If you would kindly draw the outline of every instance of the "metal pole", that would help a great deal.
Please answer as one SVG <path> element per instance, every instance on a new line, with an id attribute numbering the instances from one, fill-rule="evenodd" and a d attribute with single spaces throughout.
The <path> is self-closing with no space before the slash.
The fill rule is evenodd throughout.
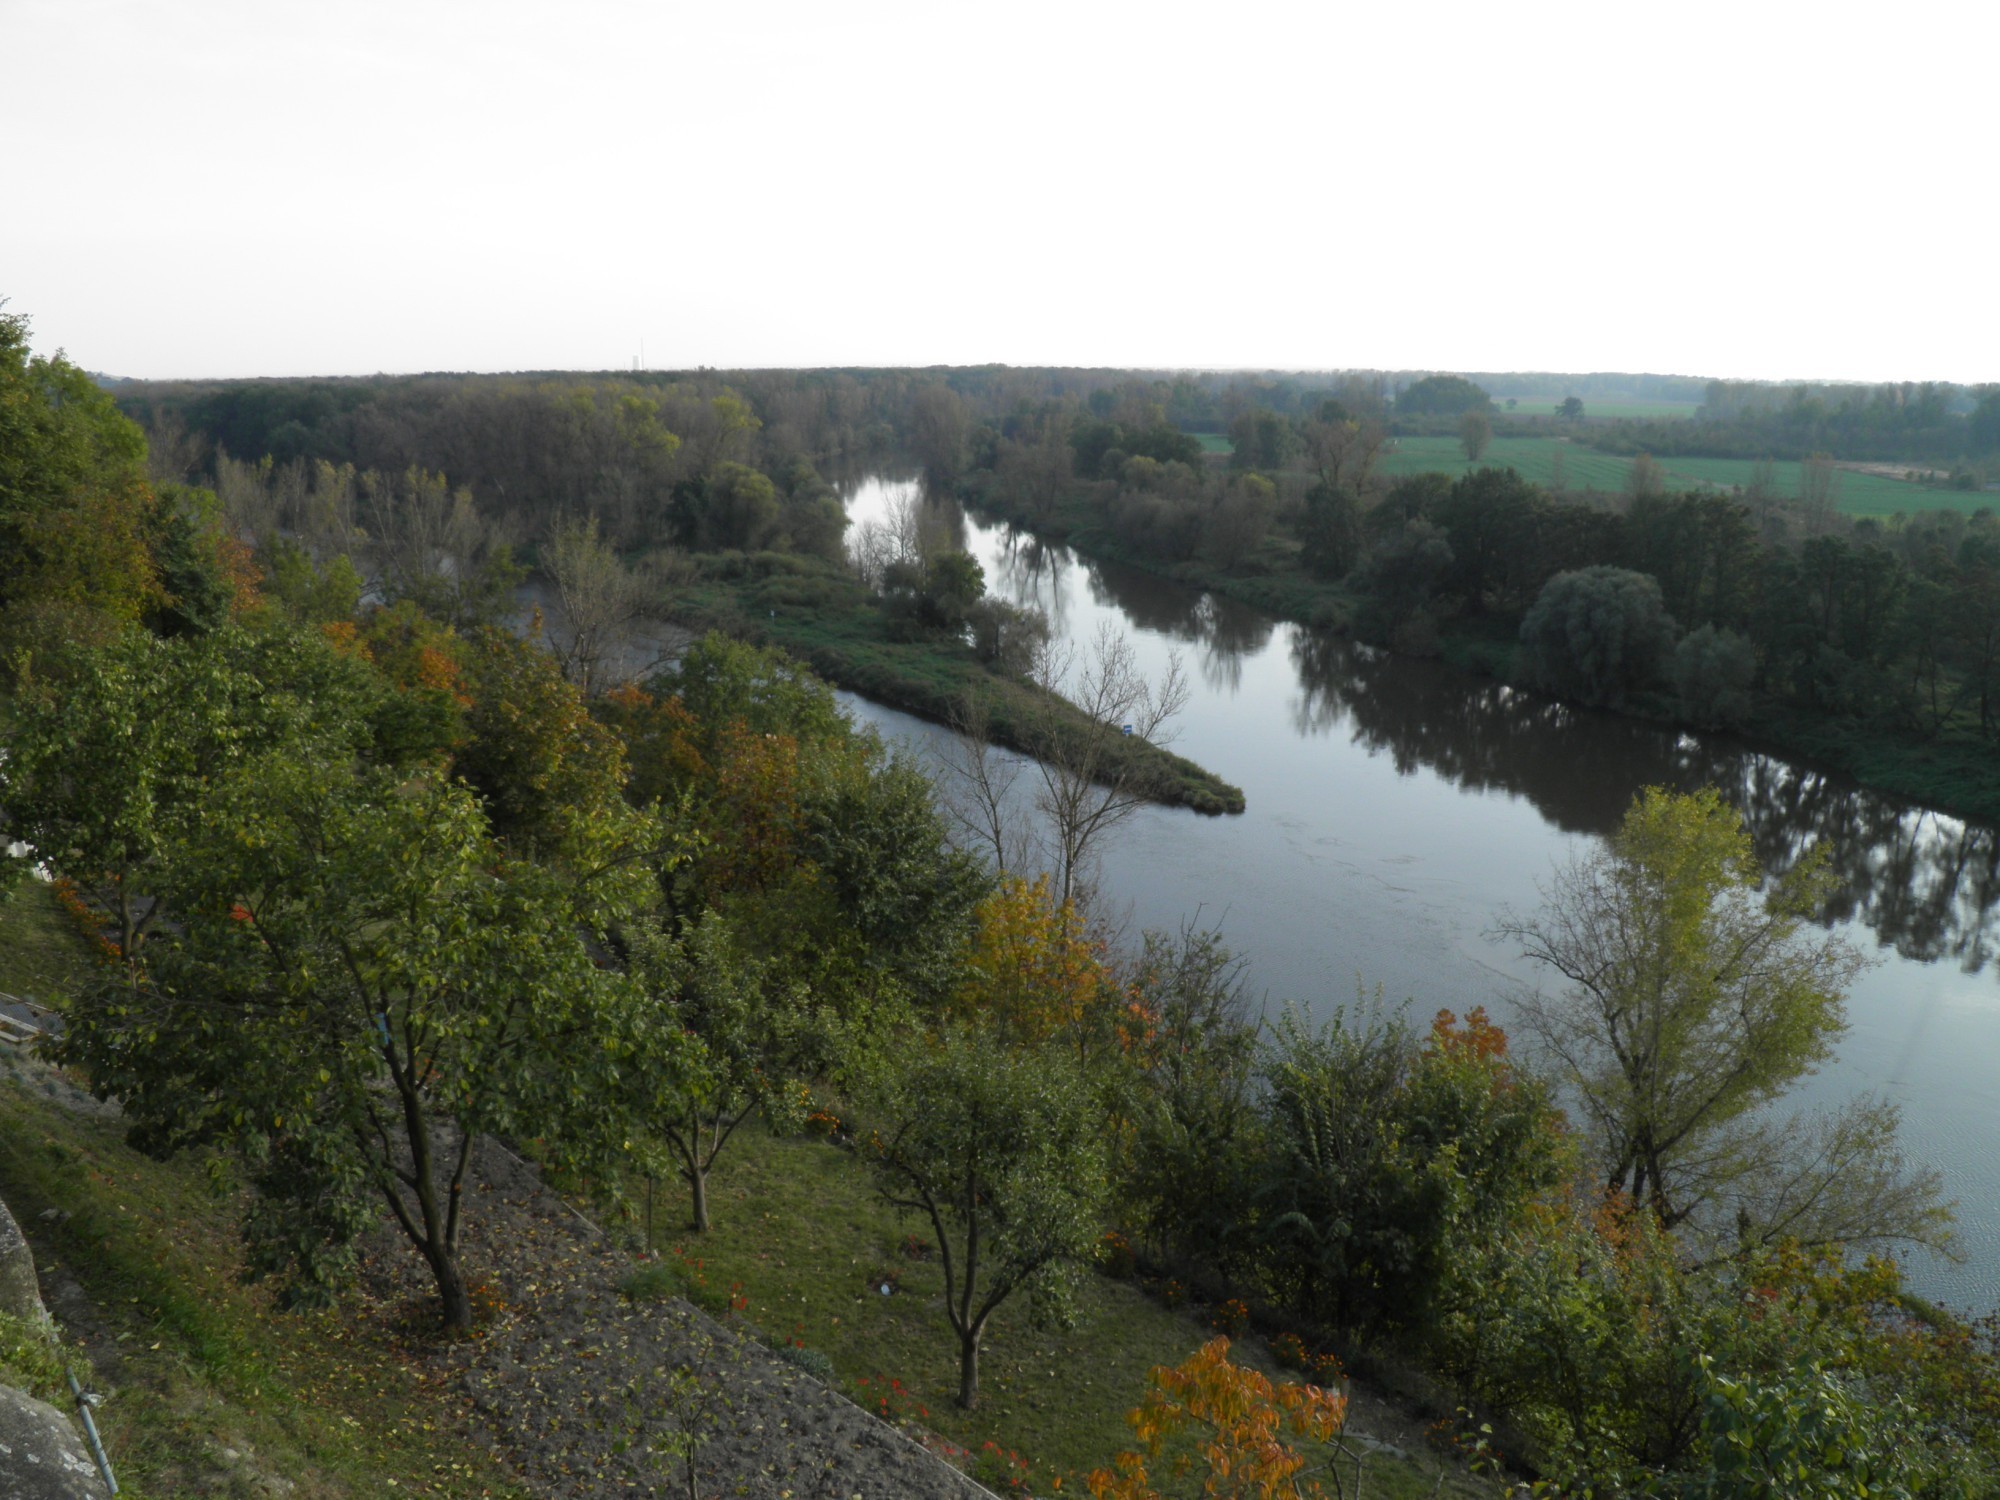
<path id="1" fill-rule="evenodd" d="M 119 1488 L 95 1425 L 91 1409 L 94 1397 L 87 1397 L 80 1387 L 73 1371 L 66 1371 L 69 1387 L 77 1403 L 92 1455 L 111 1495 L 117 1496 Z"/>

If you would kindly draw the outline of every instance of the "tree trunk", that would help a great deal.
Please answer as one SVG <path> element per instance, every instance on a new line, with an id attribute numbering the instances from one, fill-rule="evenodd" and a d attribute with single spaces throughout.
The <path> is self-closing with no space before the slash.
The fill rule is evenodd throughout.
<path id="1" fill-rule="evenodd" d="M 975 1406 L 978 1392 L 978 1365 L 981 1330 L 977 1328 L 961 1336 L 961 1379 L 958 1403 L 962 1408 L 970 1409 Z"/>
<path id="2" fill-rule="evenodd" d="M 470 1329 L 473 1321 L 469 1294 L 455 1257 L 448 1252 L 435 1246 L 430 1246 L 424 1251 L 432 1269 L 439 1294 L 444 1324 L 449 1330 Z"/>
<path id="3" fill-rule="evenodd" d="M 706 1233 L 711 1229 L 706 1188 L 706 1172 L 697 1165 L 691 1165 L 686 1175 L 690 1186 L 692 1210 L 692 1230 L 697 1233 Z"/>

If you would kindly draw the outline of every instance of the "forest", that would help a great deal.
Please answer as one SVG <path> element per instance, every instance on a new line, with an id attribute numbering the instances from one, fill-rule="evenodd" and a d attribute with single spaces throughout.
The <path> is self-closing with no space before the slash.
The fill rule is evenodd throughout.
<path id="1" fill-rule="evenodd" d="M 918 509 L 850 537 L 838 482 L 873 467 L 921 470 L 933 492 L 1415 655 L 1442 655 L 1575 704 L 1766 736 L 2000 813 L 2000 527 L 1986 510 L 1855 521 L 1821 495 L 1550 491 L 1502 468 L 1388 480 L 1379 460 L 1399 435 L 1568 422 L 1595 442 L 1663 444 L 1648 420 L 1509 414 L 1462 376 L 1256 377 L 984 368 L 101 385 L 0 314 L 0 664 L 9 908 L 49 898 L 89 956 L 52 1052 L 146 1159 L 200 1163 L 275 1314 L 337 1330 L 387 1245 L 425 1287 L 421 1342 L 477 1333 L 509 1297 L 471 1257 L 475 1142 L 500 1140 L 645 1250 L 656 1187 L 685 1215 L 680 1251 L 633 1283 L 730 1312 L 758 1297 L 783 1223 L 719 1298 L 698 1261 L 782 1199 L 729 1191 L 798 1159 L 896 1223 L 937 1295 L 910 1314 L 937 1355 L 936 1423 L 963 1441 L 1013 1434 L 1011 1341 L 1107 1305 L 1201 1311 L 1207 1331 L 1117 1391 L 1084 1393 L 1090 1345 L 1048 1376 L 1072 1424 L 973 1472 L 1017 1493 L 1347 1495 L 1361 1472 L 1340 1438 L 1360 1381 L 1418 1393 L 1467 1482 L 1557 1496 L 1988 1495 L 2000 1488 L 2000 1334 L 1909 1295 L 1893 1252 L 1952 1239 L 1936 1178 L 1900 1154 L 1893 1111 L 1864 1104 L 1804 1127 L 1767 1112 L 1829 1053 L 1862 955 L 1815 923 L 1833 888 L 1822 856 L 1767 880 L 1738 817 L 1714 792 L 1640 794 L 1612 839 L 1504 925 L 1554 986 L 1512 1038 L 1469 996 L 1425 997 L 1425 1022 L 1358 1001 L 1325 1024 L 1252 1015 L 1234 956 L 1201 927 L 1121 935 L 1105 919 L 1096 856 L 1146 800 L 1240 811 L 1241 793 L 1162 751 L 1180 695 L 1109 636 L 1068 656 Z M 1685 439 L 1721 456 L 1894 459 L 1982 478 L 2000 446 L 2000 391 L 1706 387 Z M 843 715 L 822 672 L 953 724 L 959 758 L 942 784 Z M 986 747 L 995 738 L 1033 753 L 1017 796 Z M 140 1437 L 119 1451 L 141 1480 L 179 1472 Z M 0 1378 L 48 1381 L 9 1328 Z M 33 1185 L 28 1150 L 0 1145 L 0 1186 Z M 770 1322 L 791 1360 L 854 1376 Z"/>

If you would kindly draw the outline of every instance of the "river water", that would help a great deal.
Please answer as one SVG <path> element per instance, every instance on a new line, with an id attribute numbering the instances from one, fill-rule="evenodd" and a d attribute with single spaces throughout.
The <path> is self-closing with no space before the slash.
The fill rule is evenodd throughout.
<path id="1" fill-rule="evenodd" d="M 1542 978 L 1489 930 L 1502 910 L 1533 911 L 1550 870 L 1612 830 L 1639 787 L 1718 785 L 1743 813 L 1766 867 L 1782 867 L 1813 840 L 1830 840 L 1845 888 L 1831 924 L 1878 961 L 1851 990 L 1838 1055 L 1795 1093 L 1807 1107 L 1832 1107 L 1866 1091 L 1900 1104 L 1906 1152 L 1939 1170 L 1958 1205 L 1961 1265 L 1918 1250 L 1905 1259 L 1912 1286 L 1949 1305 L 1985 1312 L 2000 1304 L 2000 1134 L 1994 1082 L 2000 1059 L 2000 843 L 1993 830 L 1856 788 L 1850 781 L 1722 739 L 1677 734 L 1564 706 L 1433 664 L 1391 657 L 1131 569 L 1093 563 L 1019 533 L 951 514 L 994 594 L 1047 610 L 1059 635 L 1086 644 L 1106 621 L 1126 635 L 1151 673 L 1178 651 L 1194 689 L 1173 748 L 1245 790 L 1247 812 L 1227 819 L 1148 807 L 1119 831 L 1103 862 L 1103 886 L 1136 930 L 1199 919 L 1249 961 L 1249 992 L 1269 1009 L 1298 1002 L 1320 1019 L 1379 985 L 1389 1002 L 1409 1000 L 1412 1020 L 1483 1004 L 1506 1026 L 1510 989 Z M 846 694 L 854 716 L 927 755 L 942 742 L 935 726 Z M 854 488 L 847 508 L 855 524 L 879 518 L 914 485 L 872 477 Z"/>

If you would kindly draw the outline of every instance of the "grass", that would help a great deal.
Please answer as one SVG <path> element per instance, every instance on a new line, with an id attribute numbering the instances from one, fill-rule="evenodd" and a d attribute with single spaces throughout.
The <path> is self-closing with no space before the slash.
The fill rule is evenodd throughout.
<path id="1" fill-rule="evenodd" d="M 1210 454 L 1231 455 L 1234 451 L 1233 442 L 1226 434 L 1208 433 L 1191 433 L 1200 443 L 1203 453 Z"/>
<path id="2" fill-rule="evenodd" d="M 1038 1494 L 1060 1475 L 1062 1494 L 1080 1493 L 1082 1476 L 1133 1442 L 1123 1414 L 1139 1403 L 1150 1368 L 1180 1362 L 1214 1334 L 1196 1313 L 1170 1310 L 1134 1285 L 1095 1274 L 1085 1277 L 1072 1330 L 1036 1327 L 1025 1295 L 996 1312 L 981 1351 L 981 1401 L 971 1412 L 957 1408 L 957 1347 L 942 1310 L 943 1277 L 934 1249 L 916 1259 L 908 1252 L 911 1235 L 928 1246 L 930 1225 L 902 1218 L 877 1200 L 865 1169 L 852 1153 L 817 1138 L 779 1138 L 747 1126 L 711 1181 L 713 1226 L 707 1235 L 660 1229 L 661 1218 L 685 1203 L 680 1194 L 656 1202 L 655 1243 L 666 1265 L 631 1282 L 635 1294 L 675 1294 L 692 1278 L 697 1299 L 722 1308 L 733 1295 L 748 1302 L 736 1315 L 777 1340 L 794 1340 L 830 1358 L 838 1387 L 871 1408 L 908 1416 L 975 1454 L 988 1442 L 1029 1459 Z M 1386 1497 L 1433 1495 L 1438 1484 L 1436 1464 L 1380 1458 L 1368 1461 L 1367 1491 Z M 1234 1358 L 1284 1380 L 1258 1338 L 1236 1343 Z"/>
<path id="3" fill-rule="evenodd" d="M 782 646 L 836 685 L 935 722 L 946 722 L 969 694 L 984 698 L 993 739 L 1014 749 L 1029 749 L 1033 726 L 1053 704 L 1057 733 L 1082 731 L 1088 721 L 1065 700 L 1047 696 L 1023 681 L 988 668 L 962 642 L 894 639 L 862 586 L 840 567 L 769 554 L 705 561 L 702 581 L 684 592 L 683 618 L 761 643 Z M 1157 800 L 1211 815 L 1243 811 L 1243 792 L 1194 763 L 1138 738 L 1123 738 L 1112 747 L 1113 760 L 1139 759 L 1143 781 Z"/>
<path id="4" fill-rule="evenodd" d="M 0 991 L 50 1004 L 74 983 L 89 960 L 89 947 L 57 905 L 50 884 L 30 878 L 22 880 L 0 903 Z"/>
<path id="5" fill-rule="evenodd" d="M 1425 472 L 1466 473 L 1476 467 L 1512 467 L 1532 483 L 1553 485 L 1557 452 L 1561 453 L 1567 489 L 1623 490 L 1632 460 L 1601 453 L 1551 437 L 1500 437 L 1493 440 L 1477 466 L 1467 461 L 1457 438 L 1434 436 L 1399 438 L 1394 452 L 1383 455 L 1379 471 L 1392 478 Z M 1929 509 L 1973 509 L 1994 503 L 1995 496 L 1956 492 L 1889 476 L 1841 470 L 1837 473 L 1835 497 L 1837 508 L 1846 514 L 1883 516 Z M 1745 459 L 1669 457 L 1659 459 L 1673 488 L 1742 487 L 1751 482 L 1754 463 Z M 1799 494 L 1803 465 L 1795 461 L 1775 461 L 1771 466 L 1778 496 L 1789 498 Z"/>
<path id="6" fill-rule="evenodd" d="M 1468 461 L 1457 437 L 1400 437 L 1393 451 L 1384 454 L 1377 465 L 1380 473 L 1393 479 L 1426 472 L 1443 472 L 1456 476 L 1480 467 L 1512 467 L 1532 483 L 1553 485 L 1556 454 L 1562 454 L 1565 487 L 1572 489 L 1618 490 L 1624 487 L 1630 461 L 1626 459 L 1602 454 L 1550 437 L 1521 438 L 1503 437 L 1493 439 L 1477 466 Z"/>
<path id="7" fill-rule="evenodd" d="M 136 1496 L 250 1495 L 261 1474 L 295 1482 L 300 1500 L 403 1494 L 463 1497 L 516 1494 L 507 1477 L 470 1438 L 456 1414 L 458 1395 L 442 1386 L 404 1336 L 395 1308 L 308 1314 L 283 1313 L 237 1276 L 235 1197 L 215 1190 L 204 1163 L 190 1158 L 163 1166 L 127 1148 L 115 1123 L 78 1117 L 31 1085 L 12 1058 L 0 1058 L 0 1194 L 25 1223 L 51 1212 L 38 1259 L 44 1280 L 65 1273 L 79 1284 L 101 1319 L 97 1340 L 118 1350 L 113 1397 L 98 1417 L 123 1492 Z"/>
<path id="8" fill-rule="evenodd" d="M 1585 419 L 1651 420 L 1692 420 L 1701 402 L 1657 399 L 1600 400 L 1584 397 Z M 1495 407 L 1499 414 L 1507 416 L 1554 416 L 1561 399 L 1542 396 L 1527 396 L 1502 391 L 1494 394 Z M 1505 407 L 1510 395 L 1519 403 L 1511 413 Z"/>

